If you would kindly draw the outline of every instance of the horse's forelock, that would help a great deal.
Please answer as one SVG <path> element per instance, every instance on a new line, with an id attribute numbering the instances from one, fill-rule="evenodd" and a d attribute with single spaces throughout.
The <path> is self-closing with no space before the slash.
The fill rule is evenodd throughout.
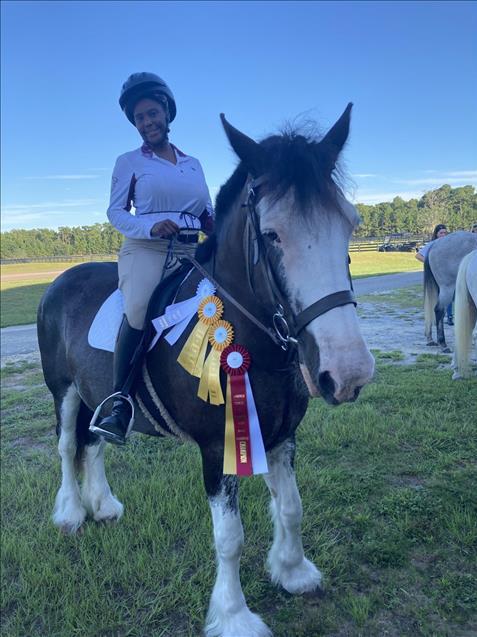
<path id="1" fill-rule="evenodd" d="M 259 142 L 266 152 L 267 174 L 267 181 L 264 187 L 272 202 L 277 204 L 293 187 L 297 213 L 307 217 L 319 204 L 323 207 L 340 208 L 338 196 L 345 182 L 345 177 L 343 167 L 338 163 L 332 173 L 329 172 L 329 158 L 319 144 L 321 137 L 316 131 L 316 124 L 307 122 L 299 127 L 288 125 L 282 129 L 280 134 L 272 135 Z M 228 180 L 221 188 L 216 198 L 215 209 L 217 234 L 219 234 L 224 221 L 244 186 L 248 175 L 247 168 L 242 161 Z"/>
<path id="2" fill-rule="evenodd" d="M 266 149 L 268 158 L 267 185 L 268 193 L 274 203 L 278 202 L 293 188 L 297 214 L 308 215 L 319 205 L 336 207 L 338 202 L 338 193 L 337 186 L 344 181 L 342 168 L 338 165 L 332 175 L 329 170 L 330 161 L 325 151 L 319 147 L 319 139 L 315 136 L 307 135 L 298 130 L 288 128 L 279 135 L 274 135 L 262 141 L 261 145 Z"/>

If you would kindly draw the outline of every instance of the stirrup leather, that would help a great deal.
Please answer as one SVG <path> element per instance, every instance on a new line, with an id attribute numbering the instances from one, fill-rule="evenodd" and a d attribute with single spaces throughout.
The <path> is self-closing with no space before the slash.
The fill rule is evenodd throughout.
<path id="1" fill-rule="evenodd" d="M 101 436 L 105 432 L 99 427 L 95 424 L 98 419 L 101 409 L 105 403 L 112 399 L 119 397 L 128 402 L 131 408 L 131 415 L 125 435 L 126 440 L 129 436 L 133 427 L 135 418 L 135 410 L 134 403 L 130 395 L 125 395 L 119 391 L 112 394 L 103 400 L 98 406 L 94 412 L 93 416 L 90 422 L 89 431 L 93 433 Z"/>

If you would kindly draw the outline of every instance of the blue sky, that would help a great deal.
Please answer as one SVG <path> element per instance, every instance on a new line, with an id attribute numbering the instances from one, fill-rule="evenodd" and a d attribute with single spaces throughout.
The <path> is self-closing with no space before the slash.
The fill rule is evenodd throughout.
<path id="1" fill-rule="evenodd" d="M 389 200 L 398 195 L 406 199 L 446 183 L 454 187 L 467 184 L 477 185 L 477 4 L 473 2 L 220 2 L 2 1 L 2 229 L 86 225 L 106 221 L 111 171 L 117 156 L 140 145 L 138 133 L 121 112 L 117 103 L 120 87 L 130 73 L 146 70 L 158 73 L 169 83 L 176 97 L 178 114 L 169 137 L 179 148 L 201 160 L 213 198 L 236 164 L 220 124 L 219 113 L 223 111 L 231 123 L 256 139 L 268 135 L 296 117 L 314 119 L 323 133 L 335 121 L 350 100 L 354 103 L 351 133 L 344 160 L 352 180 L 349 195 L 353 201 L 368 203 Z"/>

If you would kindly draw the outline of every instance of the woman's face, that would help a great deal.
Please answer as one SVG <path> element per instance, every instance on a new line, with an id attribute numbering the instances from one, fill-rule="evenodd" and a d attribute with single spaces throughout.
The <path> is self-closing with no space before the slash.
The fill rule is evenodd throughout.
<path id="1" fill-rule="evenodd" d="M 437 237 L 437 239 L 445 237 L 448 233 L 448 230 L 443 228 L 437 232 L 436 239 Z"/>
<path id="2" fill-rule="evenodd" d="M 159 102 L 149 98 L 143 98 L 136 105 L 133 113 L 135 125 L 143 140 L 148 143 L 153 147 L 162 145 L 167 138 L 167 133 L 168 125 L 165 111 L 163 107 Z"/>

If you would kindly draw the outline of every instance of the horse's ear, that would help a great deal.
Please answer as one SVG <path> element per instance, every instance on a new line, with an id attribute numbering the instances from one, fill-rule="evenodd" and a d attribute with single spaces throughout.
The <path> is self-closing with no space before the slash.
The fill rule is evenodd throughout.
<path id="1" fill-rule="evenodd" d="M 260 176 L 265 170 L 265 152 L 259 144 L 249 137 L 244 134 L 234 127 L 226 120 L 225 116 L 222 112 L 220 116 L 225 132 L 234 151 L 250 172 L 255 177 Z"/>
<path id="2" fill-rule="evenodd" d="M 350 102 L 341 116 L 331 129 L 328 132 L 318 145 L 320 156 L 325 162 L 328 168 L 331 172 L 335 166 L 337 159 L 345 144 L 349 134 L 350 124 L 350 115 L 353 104 Z"/>

